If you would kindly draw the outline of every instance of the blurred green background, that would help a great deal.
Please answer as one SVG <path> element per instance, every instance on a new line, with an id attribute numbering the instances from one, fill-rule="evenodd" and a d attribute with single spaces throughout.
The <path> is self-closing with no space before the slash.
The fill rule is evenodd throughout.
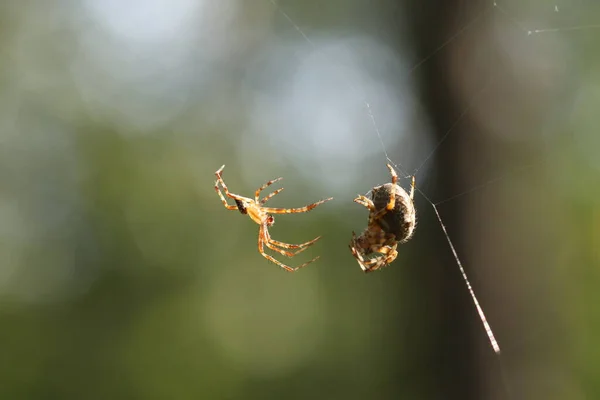
<path id="1" fill-rule="evenodd" d="M 600 116 L 600 5 L 593 0 L 563 3 L 535 1 L 403 1 L 135 0 L 35 1 L 2 1 L 0 11 L 0 399 L 507 399 L 600 399 L 600 215 Z M 415 172 L 421 193 L 416 198 L 419 222 L 414 240 L 400 247 L 397 261 L 381 272 L 364 275 L 348 249 L 351 232 L 365 229 L 368 213 L 351 199 L 388 180 L 387 155 L 404 175 Z M 266 181 L 283 175 L 285 190 L 269 203 L 275 207 L 299 207 L 329 196 L 336 198 L 306 214 L 277 216 L 271 234 L 275 240 L 299 244 L 322 234 L 323 238 L 295 260 L 277 259 L 295 266 L 319 254 L 321 260 L 291 275 L 257 253 L 257 225 L 236 211 L 226 211 L 214 190 L 214 171 L 226 163 L 223 176 L 231 191 L 249 197 Z M 493 354 L 429 199 L 437 205 L 502 349 L 502 356 Z"/>

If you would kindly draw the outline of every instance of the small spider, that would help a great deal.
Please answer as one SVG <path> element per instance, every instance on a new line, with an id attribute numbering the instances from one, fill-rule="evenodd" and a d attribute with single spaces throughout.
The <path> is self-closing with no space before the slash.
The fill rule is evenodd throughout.
<path id="1" fill-rule="evenodd" d="M 366 195 L 372 198 L 361 195 L 354 199 L 355 202 L 364 206 L 370 210 L 368 226 L 359 237 L 352 231 L 352 239 L 349 246 L 353 255 L 356 259 L 364 272 L 370 272 L 388 265 L 395 260 L 398 254 L 397 245 L 407 242 L 413 235 L 416 224 L 416 211 L 413 201 L 415 185 L 415 176 L 412 177 L 410 194 L 397 184 L 398 176 L 390 164 L 387 165 L 392 177 L 392 182 L 374 188 Z M 368 259 L 364 257 L 374 253 L 380 253 L 374 257 Z"/>
<path id="2" fill-rule="evenodd" d="M 261 255 L 289 272 L 293 272 L 317 260 L 318 256 L 307 262 L 296 267 L 290 267 L 280 262 L 270 255 L 265 253 L 263 245 L 272 250 L 288 257 L 293 257 L 306 249 L 320 239 L 320 236 L 310 241 L 300 244 L 288 244 L 271 239 L 268 228 L 274 224 L 274 217 L 270 214 L 277 214 L 300 213 L 307 212 L 321 204 L 332 199 L 331 197 L 300 208 L 275 208 L 263 207 L 263 204 L 283 190 L 283 188 L 278 189 L 263 198 L 259 200 L 260 192 L 276 182 L 282 179 L 282 177 L 269 181 L 256 190 L 254 199 L 244 197 L 236 194 L 230 193 L 221 176 L 225 164 L 220 169 L 215 172 L 217 179 L 215 183 L 215 188 L 224 206 L 229 210 L 238 210 L 243 214 L 249 215 L 252 220 L 259 225 L 258 249 Z M 234 199 L 236 205 L 229 205 L 219 187 L 220 183 L 227 197 Z M 287 251 L 282 249 L 298 249 L 294 252 Z"/>

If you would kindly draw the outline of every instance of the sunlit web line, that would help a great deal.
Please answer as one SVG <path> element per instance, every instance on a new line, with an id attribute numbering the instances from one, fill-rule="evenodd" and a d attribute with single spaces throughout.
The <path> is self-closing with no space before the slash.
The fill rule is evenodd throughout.
<path id="1" fill-rule="evenodd" d="M 478 314 L 490 343 L 494 351 L 498 355 L 500 355 L 501 351 L 500 347 L 491 327 L 480 304 L 458 254 L 442 219 L 438 209 L 438 205 L 465 194 L 470 191 L 457 195 L 438 203 L 434 203 L 419 187 L 415 186 L 415 188 L 420 194 L 432 207 L 442 229 L 445 238 L 451 250 L 458 267 Z M 386 156 L 387 160 L 389 161 L 404 174 L 406 173 L 397 165 Z M 484 186 L 494 181 L 494 180 L 491 180 L 480 186 Z M 503 178 L 496 178 L 496 181 Z"/>
<path id="2" fill-rule="evenodd" d="M 577 25 L 561 27 L 554 27 L 542 29 L 529 29 L 521 22 L 515 18 L 508 12 L 502 7 L 498 5 L 496 1 L 493 2 L 493 7 L 503 14 L 505 18 L 511 22 L 520 29 L 524 32 L 529 35 L 544 33 L 552 33 L 574 31 L 587 30 L 600 29 L 600 24 Z M 557 5 L 555 7 L 555 12 L 560 12 Z"/>
<path id="3" fill-rule="evenodd" d="M 416 189 L 426 200 L 433 208 L 455 259 L 468 290 L 493 349 L 496 354 L 500 354 L 500 348 L 491 328 L 476 296 L 461 261 L 439 213 L 436 205 L 417 186 Z M 443 49 L 463 33 L 478 19 L 490 9 L 486 9 L 479 14 L 438 47 L 428 56 L 415 65 L 410 71 L 408 75 L 412 74 L 417 68 Z M 378 137 L 387 161 L 394 165 L 405 176 L 413 176 L 405 173 L 402 166 L 391 160 L 388 154 L 379 129 L 369 103 L 363 95 L 363 100 L 374 129 Z M 315 47 L 314 43 L 310 40 L 304 32 L 278 4 L 275 0 L 270 0 L 273 5 L 313 48 Z M 440 145 L 469 111 L 474 101 L 474 99 L 469 107 L 463 111 L 457 120 L 446 133 L 442 139 L 436 146 L 433 151 L 417 169 L 418 170 L 428 161 Z M 481 94 L 489 85 L 489 81 L 481 90 Z"/>
<path id="4" fill-rule="evenodd" d="M 568 27 L 560 28 L 554 28 L 540 29 L 530 30 L 529 29 L 528 34 L 546 33 L 558 32 L 571 31 L 581 30 L 596 29 L 600 29 L 600 24 L 593 24 L 591 25 L 585 25 Z"/>

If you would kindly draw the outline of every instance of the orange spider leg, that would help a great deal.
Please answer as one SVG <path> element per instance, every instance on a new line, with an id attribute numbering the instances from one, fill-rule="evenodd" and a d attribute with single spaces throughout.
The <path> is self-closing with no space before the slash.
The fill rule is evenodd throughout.
<path id="1" fill-rule="evenodd" d="M 300 244 L 290 244 L 278 241 L 271 239 L 270 234 L 267 229 L 264 230 L 265 238 L 265 245 L 271 249 L 278 252 L 283 255 L 290 257 L 290 258 L 300 253 L 305 250 L 321 238 L 321 236 L 319 236 L 314 239 L 304 243 Z M 290 249 L 299 249 L 294 252 L 288 252 L 280 248 Z M 282 247 L 278 248 L 276 246 Z"/>
<path id="2" fill-rule="evenodd" d="M 395 208 L 396 192 L 396 186 L 398 179 L 398 177 L 395 171 L 390 164 L 386 164 L 390 172 L 392 177 L 390 194 L 390 198 L 385 208 L 380 210 L 372 217 L 374 221 L 377 221 L 383 217 L 387 212 L 391 211 Z"/>
<path id="3" fill-rule="evenodd" d="M 259 198 L 260 192 L 268 187 L 274 183 L 283 179 L 284 178 L 280 177 L 269 181 L 264 184 L 259 188 L 255 191 L 255 200 L 258 204 L 259 201 Z M 269 198 L 274 196 L 276 194 L 272 194 L 266 197 L 270 197 Z M 284 189 L 279 189 L 279 193 L 282 190 Z"/>
<path id="4" fill-rule="evenodd" d="M 362 270 L 366 272 L 369 268 L 366 264 L 367 260 L 365 260 L 359 251 L 357 251 L 355 247 L 351 246 L 350 247 L 352 254 L 357 260 Z"/>
<path id="5" fill-rule="evenodd" d="M 283 208 L 269 208 L 265 207 L 261 209 L 270 214 L 281 214 L 296 213 L 300 213 L 307 212 L 313 209 L 319 205 L 324 203 L 333 199 L 334 198 L 327 198 L 311 204 L 307 206 L 298 208 L 289 208 L 291 209 Z"/>
<path id="6" fill-rule="evenodd" d="M 226 200 L 218 186 L 219 181 L 216 181 L 215 184 L 215 189 L 219 196 L 224 206 L 229 210 L 238 210 L 238 207 L 235 205 L 229 205 Z M 228 196 L 234 198 L 235 200 L 235 197 L 232 197 L 226 190 L 226 194 L 228 194 Z"/>
<path id="7" fill-rule="evenodd" d="M 260 225 L 259 234 L 258 245 L 258 249 L 261 255 L 270 261 L 278 265 L 284 269 L 289 272 L 294 272 L 299 269 L 304 267 L 313 262 L 319 259 L 319 256 L 316 257 L 296 267 L 291 267 L 284 264 L 277 260 L 273 257 L 268 254 L 264 252 L 263 244 L 266 245 L 265 241 L 266 237 L 265 232 L 268 230 L 264 224 Z"/>
<path id="8" fill-rule="evenodd" d="M 357 260 L 364 273 L 372 271 L 372 267 L 368 266 L 367 264 L 368 264 L 370 260 L 365 260 L 360 253 L 355 248 L 351 247 L 352 253 L 353 255 Z"/>
<path id="9" fill-rule="evenodd" d="M 383 256 L 367 260 L 366 264 L 373 264 L 368 266 L 365 272 L 371 272 L 386 266 L 391 263 L 396 259 L 398 255 L 397 249 L 397 244 L 390 245 L 392 244 L 386 244 L 381 247 L 373 251 L 375 251 L 382 254 Z"/>
<path id="10" fill-rule="evenodd" d="M 375 209 L 374 203 L 371 200 L 366 197 L 362 195 L 358 195 L 358 197 L 354 199 L 354 203 L 355 202 L 358 204 L 362 205 L 371 211 L 374 211 Z"/>
<path id="11" fill-rule="evenodd" d="M 397 256 L 397 251 L 394 250 L 391 254 L 387 255 L 383 258 L 368 260 L 365 264 L 365 268 L 362 270 L 366 273 L 372 272 L 380 269 L 390 264 L 394 261 Z"/>
<path id="12" fill-rule="evenodd" d="M 283 188 L 279 188 L 281 189 L 278 189 L 266 196 L 261 200 L 260 199 L 260 204 L 264 204 L 270 199 L 285 189 Z"/>
<path id="13" fill-rule="evenodd" d="M 294 244 L 289 244 L 270 239 L 269 235 L 270 242 L 278 246 L 285 248 L 289 248 L 293 249 L 298 248 L 304 248 L 309 246 L 313 244 L 321 238 L 321 236 L 316 237 L 316 238 L 304 243 L 296 245 Z"/>
<path id="14" fill-rule="evenodd" d="M 398 177 L 395 170 L 394 170 L 390 164 L 386 164 L 389 170 L 392 177 L 392 189 L 390 192 L 390 199 L 386 207 L 386 208 L 389 212 L 395 208 L 395 192 L 396 186 L 398 179 Z"/>
<path id="15" fill-rule="evenodd" d="M 224 164 L 220 169 L 215 172 L 216 177 L 217 175 L 217 180 L 215 183 L 215 189 L 219 196 L 224 206 L 229 210 L 238 210 L 238 207 L 235 205 L 229 205 L 226 200 L 218 186 L 220 183 L 227 196 L 235 200 L 246 200 L 246 198 L 242 196 L 231 193 L 228 189 L 225 183 L 222 178 L 221 173 L 225 166 Z"/>
<path id="16" fill-rule="evenodd" d="M 354 257 L 358 260 L 359 264 L 365 273 L 371 272 L 379 269 L 393 262 L 398 257 L 397 244 L 394 239 L 391 239 L 382 245 L 371 248 L 372 252 L 382 253 L 381 255 L 370 259 L 365 259 L 360 252 L 353 246 L 349 246 Z M 356 237 L 353 231 L 353 244 Z"/>
<path id="17" fill-rule="evenodd" d="M 276 240 L 271 239 L 271 235 L 267 229 L 265 229 L 265 236 L 267 240 L 265 243 L 269 248 L 278 252 L 279 253 L 289 257 L 292 257 L 302 252 L 317 242 L 317 240 L 321 239 L 321 236 L 318 236 L 312 240 L 310 240 L 307 242 L 299 244 L 293 244 L 280 242 Z M 285 251 L 281 249 L 274 248 L 275 245 L 281 247 L 285 249 L 300 249 L 294 252 Z M 274 245 L 272 247 L 268 245 Z"/>
<path id="18" fill-rule="evenodd" d="M 264 241 L 264 245 L 268 247 L 270 249 L 290 258 L 291 258 L 297 255 L 307 249 L 308 247 L 299 248 L 297 251 L 293 252 L 286 251 L 278 247 L 273 243 L 270 241 Z"/>
<path id="19" fill-rule="evenodd" d="M 352 254 L 357 260 L 360 266 L 363 271 L 365 271 L 369 268 L 364 264 L 368 261 L 363 258 L 361 251 L 357 250 L 356 245 L 357 247 L 357 237 L 355 232 L 353 230 L 352 234 L 352 238 L 351 243 L 349 247 L 352 253 Z"/>

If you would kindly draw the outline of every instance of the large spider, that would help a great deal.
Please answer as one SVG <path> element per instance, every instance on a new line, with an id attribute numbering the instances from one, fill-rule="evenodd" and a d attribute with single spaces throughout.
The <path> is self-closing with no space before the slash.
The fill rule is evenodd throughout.
<path id="1" fill-rule="evenodd" d="M 361 195 L 354 199 L 355 202 L 364 206 L 370 210 L 368 226 L 359 237 L 352 231 L 352 239 L 349 246 L 353 255 L 356 259 L 364 272 L 370 272 L 388 265 L 395 260 L 398 254 L 397 245 L 407 242 L 413 235 L 416 224 L 416 211 L 413 201 L 415 186 L 415 179 L 413 175 L 410 194 L 397 184 L 398 177 L 391 165 L 387 164 L 392 177 L 392 181 L 383 185 L 375 187 L 366 195 L 372 198 Z M 373 258 L 364 259 L 373 253 L 380 253 Z"/>
<path id="2" fill-rule="evenodd" d="M 280 262 L 270 255 L 265 253 L 263 246 L 288 257 L 293 257 L 306 249 L 320 239 L 320 236 L 310 241 L 300 244 L 288 244 L 271 239 L 268 228 L 274 224 L 274 217 L 270 214 L 277 214 L 300 213 L 307 212 L 321 204 L 332 199 L 331 197 L 311 204 L 304 207 L 287 209 L 288 208 L 275 208 L 263 207 L 263 204 L 283 190 L 283 188 L 278 189 L 263 198 L 259 200 L 260 192 L 274 183 L 282 179 L 281 177 L 267 182 L 256 190 L 254 199 L 241 196 L 236 194 L 230 193 L 222 178 L 221 174 L 225 166 L 224 164 L 220 169 L 215 172 L 217 179 L 215 183 L 215 188 L 224 206 L 229 210 L 238 210 L 243 214 L 249 215 L 252 220 L 259 225 L 258 245 L 258 249 L 261 255 L 289 272 L 293 272 L 317 260 L 319 256 L 296 267 L 290 267 Z M 236 205 L 229 205 L 219 188 L 220 183 L 227 197 L 234 199 Z M 298 249 L 294 252 L 283 250 L 285 249 Z"/>

